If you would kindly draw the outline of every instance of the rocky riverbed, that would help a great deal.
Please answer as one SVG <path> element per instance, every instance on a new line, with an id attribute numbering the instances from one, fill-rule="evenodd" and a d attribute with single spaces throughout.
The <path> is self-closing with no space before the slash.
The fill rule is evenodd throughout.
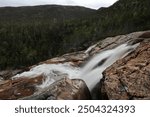
<path id="1" fill-rule="evenodd" d="M 47 60 L 22 70 L 18 70 L 12 71 L 13 70 L 5 71 L 0 71 L 0 99 L 45 99 L 43 100 L 50 99 L 69 99 L 73 100 L 90 99 L 150 99 L 150 58 L 150 31 L 142 31 L 140 32 L 136 32 L 129 34 L 116 36 L 114 37 L 109 37 L 103 40 L 98 42 L 87 49 L 88 50 L 71 53 L 66 54 L 59 57 L 54 58 Z M 103 74 L 103 78 L 98 82 L 94 89 L 90 92 L 84 81 L 78 78 L 78 76 L 70 79 L 67 74 L 61 74 L 55 69 L 53 72 L 57 80 L 54 81 L 48 86 L 44 88 L 39 87 L 46 79 L 45 74 L 40 71 L 38 75 L 30 76 L 31 77 L 23 76 L 16 76 L 16 74 L 31 70 L 35 67 L 39 65 L 46 64 L 68 64 L 71 66 L 76 68 L 84 66 L 87 62 L 89 60 L 98 53 L 108 50 L 112 49 L 126 42 L 128 45 L 132 45 L 136 43 L 140 43 L 136 49 L 126 56 L 118 60 L 113 64 L 104 70 Z M 100 63 L 103 64 L 105 60 Z"/>

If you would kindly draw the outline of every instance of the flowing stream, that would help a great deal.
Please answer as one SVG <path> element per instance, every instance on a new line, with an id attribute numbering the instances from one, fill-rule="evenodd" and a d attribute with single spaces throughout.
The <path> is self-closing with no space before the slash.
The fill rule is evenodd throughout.
<path id="1" fill-rule="evenodd" d="M 46 78 L 42 85 L 41 85 L 37 87 L 44 88 L 48 86 L 57 80 L 66 76 L 72 79 L 80 79 L 84 80 L 90 90 L 91 91 L 94 87 L 100 80 L 102 77 L 102 73 L 105 69 L 111 65 L 116 61 L 119 59 L 124 57 L 134 50 L 139 44 L 140 43 L 133 45 L 123 44 L 113 49 L 104 51 L 92 57 L 82 68 L 76 67 L 74 67 L 67 63 L 61 64 L 45 64 L 39 65 L 31 69 L 30 71 L 24 72 L 13 77 L 13 78 L 26 77 L 34 77 L 43 74 Z"/>

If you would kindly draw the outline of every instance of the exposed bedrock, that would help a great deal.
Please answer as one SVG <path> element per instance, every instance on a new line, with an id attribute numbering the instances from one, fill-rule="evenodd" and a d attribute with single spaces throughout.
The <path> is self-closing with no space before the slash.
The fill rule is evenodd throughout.
<path id="1" fill-rule="evenodd" d="M 103 72 L 103 78 L 99 86 L 100 88 L 100 95 L 102 96 L 106 96 L 108 100 L 109 99 L 150 99 L 150 43 L 149 39 L 145 39 L 136 50 L 129 55 L 124 58 L 119 60 L 109 67 Z"/>

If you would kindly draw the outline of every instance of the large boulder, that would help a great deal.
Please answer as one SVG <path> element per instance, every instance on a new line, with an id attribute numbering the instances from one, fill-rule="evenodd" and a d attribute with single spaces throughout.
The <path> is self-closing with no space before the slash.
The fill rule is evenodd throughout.
<path id="1" fill-rule="evenodd" d="M 66 78 L 59 80 L 54 83 L 48 87 L 41 90 L 30 96 L 22 98 L 20 99 L 29 100 L 87 100 L 91 99 L 91 96 L 89 91 L 84 81 L 79 79 L 75 79 L 73 80 Z"/>
<path id="2" fill-rule="evenodd" d="M 104 95 L 106 100 L 107 99 L 150 99 L 150 43 L 149 39 L 145 39 L 135 51 L 126 57 L 122 59 L 119 60 L 105 70 L 103 74 L 103 80 L 102 78 L 99 88 L 100 86 L 100 91 L 101 99 L 104 99 Z"/>

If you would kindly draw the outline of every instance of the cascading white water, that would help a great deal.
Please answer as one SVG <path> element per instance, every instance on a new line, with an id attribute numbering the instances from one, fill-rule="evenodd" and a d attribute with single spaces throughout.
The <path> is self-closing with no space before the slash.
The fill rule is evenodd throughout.
<path id="1" fill-rule="evenodd" d="M 83 79 L 87 85 L 90 90 L 92 90 L 97 83 L 99 82 L 102 77 L 102 73 L 105 69 L 111 65 L 117 60 L 125 56 L 136 48 L 139 44 L 131 45 L 125 44 L 123 44 L 113 49 L 104 51 L 104 52 L 99 53 L 92 58 L 83 68 L 72 67 L 71 65 L 64 63 L 66 64 L 43 64 L 35 67 L 30 70 L 30 71 L 19 74 L 13 77 L 13 78 L 24 77 L 34 77 L 39 75 L 42 74 L 46 77 L 46 81 L 44 81 L 42 85 L 41 85 L 38 87 L 44 88 L 48 86 L 57 80 L 58 72 L 63 74 L 67 74 L 68 77 L 72 79 L 76 78 Z"/>
<path id="2" fill-rule="evenodd" d="M 31 71 L 24 72 L 20 74 L 15 75 L 17 76 L 12 77 L 12 79 L 16 79 L 18 78 L 25 77 L 32 78 L 38 76 L 42 74 L 46 79 L 43 83 L 43 84 L 39 86 L 37 87 L 44 88 L 55 82 L 55 81 L 60 79 L 56 79 L 61 76 L 59 75 L 62 75 L 61 79 L 62 78 L 66 76 L 69 78 L 77 78 L 79 74 L 80 68 L 74 67 L 70 65 L 67 63 L 63 64 L 42 64 L 35 67 L 31 69 L 29 70 Z"/>
<path id="3" fill-rule="evenodd" d="M 124 57 L 136 48 L 139 44 L 131 45 L 123 44 L 113 49 L 109 50 L 107 50 L 98 54 L 91 59 L 81 70 L 81 74 L 80 76 L 86 83 L 90 90 L 92 90 L 97 83 L 99 82 L 102 77 L 102 73 L 105 69 L 111 65 L 116 61 L 119 59 Z M 101 62 L 103 61 L 100 66 L 97 65 Z"/>

